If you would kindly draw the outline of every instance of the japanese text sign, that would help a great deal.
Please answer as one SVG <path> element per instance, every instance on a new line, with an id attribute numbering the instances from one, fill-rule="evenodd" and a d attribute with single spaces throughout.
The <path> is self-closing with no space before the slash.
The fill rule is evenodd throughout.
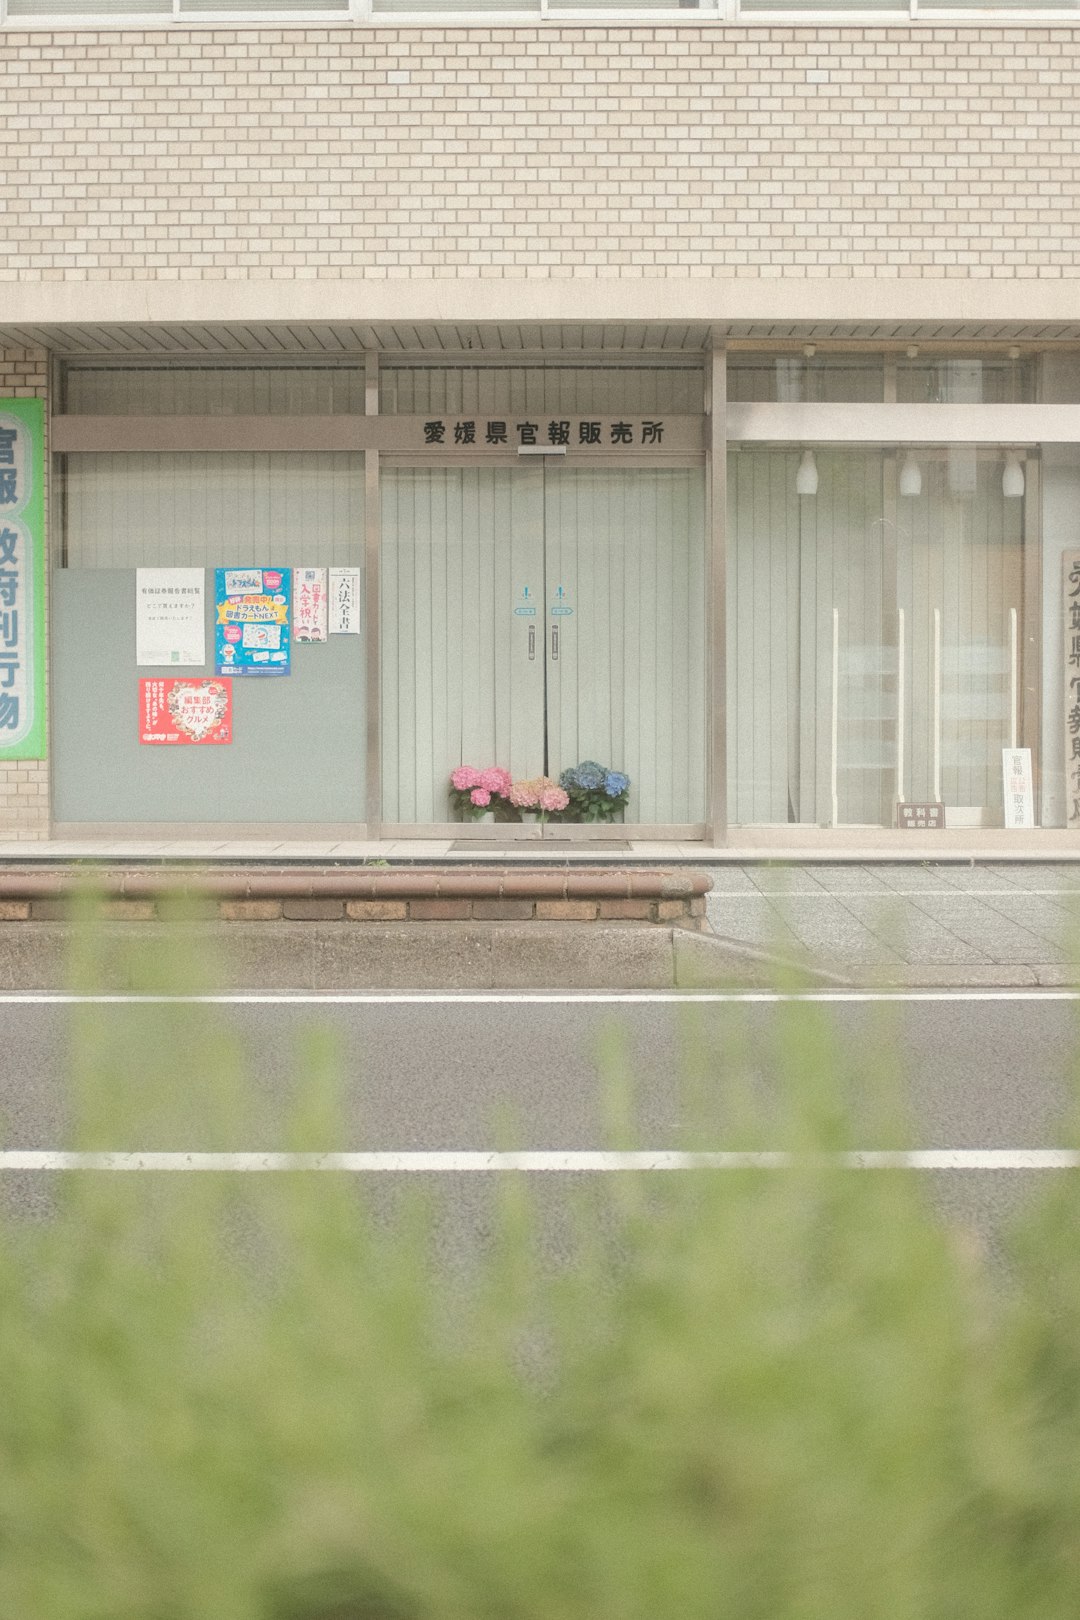
<path id="1" fill-rule="evenodd" d="M 353 567 L 329 569 L 329 634 L 360 634 L 360 569 Z"/>
<path id="2" fill-rule="evenodd" d="M 941 829 L 945 828 L 944 804 L 937 802 L 929 802 L 915 803 L 903 802 L 897 805 L 897 827 L 902 830 L 920 831 Z"/>
<path id="3" fill-rule="evenodd" d="M 294 568 L 292 572 L 293 584 L 293 634 L 296 642 L 321 642 L 327 639 L 327 573 L 325 568 Z"/>
<path id="4" fill-rule="evenodd" d="M 138 568 L 136 572 L 136 663 L 140 666 L 176 665 L 201 667 L 205 662 L 204 571 L 200 568 Z"/>
<path id="5" fill-rule="evenodd" d="M 1064 575 L 1064 686 L 1066 823 L 1068 829 L 1080 829 L 1080 552 L 1066 552 L 1063 559 Z"/>
<path id="6" fill-rule="evenodd" d="M 1029 748 L 1003 748 L 1004 827 L 1012 829 L 1034 828 L 1034 817 L 1031 752 Z"/>
<path id="7" fill-rule="evenodd" d="M 226 744 L 232 741 L 232 684 L 230 679 L 149 678 L 140 680 L 140 742 L 145 745 Z"/>
<path id="8" fill-rule="evenodd" d="M 436 417 L 422 420 L 423 446 L 447 449 L 474 447 L 525 447 L 615 449 L 627 447 L 662 448 L 665 442 L 665 421 L 657 418 L 554 418 L 525 415 L 521 417 L 492 419 Z"/>
<path id="9" fill-rule="evenodd" d="M 217 674 L 254 675 L 288 675 L 290 668 L 291 571 L 287 569 L 265 568 L 216 569 L 215 582 L 216 619 L 215 630 L 215 666 Z"/>
<path id="10" fill-rule="evenodd" d="M 44 407 L 39 399 L 0 400 L 0 758 L 40 759 L 46 757 L 44 571 Z"/>

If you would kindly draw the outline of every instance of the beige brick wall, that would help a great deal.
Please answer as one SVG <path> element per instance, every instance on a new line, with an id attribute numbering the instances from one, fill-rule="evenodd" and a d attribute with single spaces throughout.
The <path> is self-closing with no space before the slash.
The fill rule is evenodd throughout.
<path id="1" fill-rule="evenodd" d="M 47 837 L 50 823 L 50 797 L 49 766 L 47 761 L 0 761 L 0 841 L 27 841 Z M 0 351 L 0 398 L 25 397 L 46 397 L 48 376 L 47 359 L 44 351 L 43 350 Z M 48 482 L 46 478 L 46 519 L 48 507 Z"/>
<path id="2" fill-rule="evenodd" d="M 1080 159 L 1075 105 L 1080 76 L 1080 28 L 1036 26 L 919 27 L 596 27 L 5 32 L 0 60 L 5 158 L 0 173 L 6 244 L 0 277 L 14 279 L 570 277 L 1060 277 L 1076 271 L 1080 246 Z"/>

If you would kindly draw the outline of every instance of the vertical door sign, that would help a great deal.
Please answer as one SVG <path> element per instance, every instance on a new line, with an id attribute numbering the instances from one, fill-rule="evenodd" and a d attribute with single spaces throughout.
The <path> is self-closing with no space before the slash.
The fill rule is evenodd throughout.
<path id="1" fill-rule="evenodd" d="M 353 566 L 329 569 L 329 634 L 360 634 L 360 569 Z"/>
<path id="2" fill-rule="evenodd" d="M 1004 826 L 1011 829 L 1034 828 L 1031 754 L 1030 748 L 1010 748 L 1003 748 Z"/>
<path id="3" fill-rule="evenodd" d="M 1063 559 L 1064 573 L 1064 689 L 1066 824 L 1068 830 L 1080 829 L 1080 552 L 1066 552 Z"/>
<path id="4" fill-rule="evenodd" d="M 327 572 L 325 568 L 293 568 L 293 635 L 297 642 L 321 642 L 327 640 Z"/>
<path id="5" fill-rule="evenodd" d="M 215 627 L 215 668 L 217 674 L 252 676 L 288 675 L 290 668 L 290 628 L 291 578 L 289 569 L 259 568 L 219 569 L 215 571 L 216 622 Z"/>
<path id="6" fill-rule="evenodd" d="M 141 666 L 203 666 L 205 661 L 204 571 L 200 568 L 137 568 L 136 573 L 136 665 Z"/>
<path id="7" fill-rule="evenodd" d="M 232 739 L 232 683 L 230 679 L 192 679 L 150 678 L 140 680 L 140 742 L 145 745 L 228 744 Z"/>
<path id="8" fill-rule="evenodd" d="M 41 399 L 0 400 L 0 759 L 42 759 L 46 757 L 45 696 L 44 537 L 43 477 L 44 473 L 44 413 Z"/>

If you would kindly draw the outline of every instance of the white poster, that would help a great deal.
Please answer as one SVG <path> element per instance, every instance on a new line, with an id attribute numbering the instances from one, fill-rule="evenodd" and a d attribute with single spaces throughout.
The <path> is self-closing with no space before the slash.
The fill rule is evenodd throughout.
<path id="1" fill-rule="evenodd" d="M 202 667 L 205 662 L 204 570 L 200 568 L 137 568 L 136 573 L 136 662 L 138 666 Z"/>
<path id="2" fill-rule="evenodd" d="M 327 572 L 325 568 L 293 568 L 293 639 L 298 642 L 321 642 L 327 639 Z"/>
<path id="3" fill-rule="evenodd" d="M 1003 754 L 1004 810 L 1004 827 L 1011 829 L 1034 828 L 1031 753 L 1030 748 L 1004 748 Z"/>
<path id="4" fill-rule="evenodd" d="M 330 568 L 329 573 L 329 634 L 360 634 L 360 568 Z"/>

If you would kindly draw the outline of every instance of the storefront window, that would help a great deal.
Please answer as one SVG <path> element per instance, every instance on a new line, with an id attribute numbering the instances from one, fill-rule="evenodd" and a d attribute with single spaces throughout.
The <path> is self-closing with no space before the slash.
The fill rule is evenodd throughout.
<path id="1" fill-rule="evenodd" d="M 729 815 L 733 824 L 894 825 L 898 800 L 943 803 L 948 826 L 1002 824 L 1002 748 L 1031 734 L 1037 718 L 1026 710 L 1023 673 L 1026 515 L 1031 474 L 1022 457 L 995 449 L 852 449 L 788 447 L 739 450 L 729 458 L 728 647 Z"/>

